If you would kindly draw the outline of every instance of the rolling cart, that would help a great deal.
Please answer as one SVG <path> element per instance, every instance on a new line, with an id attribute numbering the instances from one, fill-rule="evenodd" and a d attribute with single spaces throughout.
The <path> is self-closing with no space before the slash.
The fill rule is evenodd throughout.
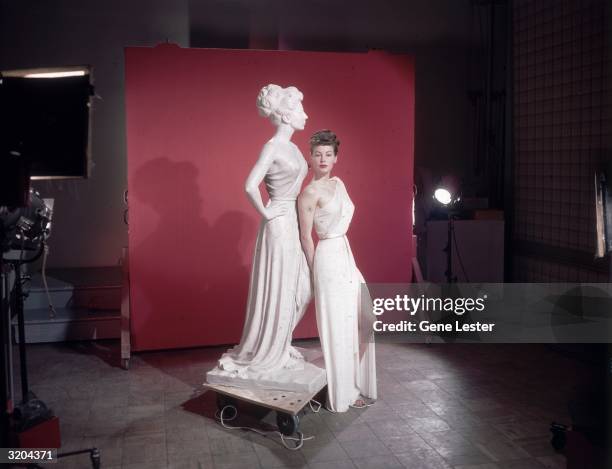
<path id="1" fill-rule="evenodd" d="M 217 384 L 204 383 L 203 388 L 213 391 L 217 394 L 217 407 L 221 416 L 226 420 L 231 420 L 237 416 L 238 403 L 242 401 L 271 410 L 276 412 L 276 424 L 281 435 L 288 437 L 297 437 L 297 441 L 303 442 L 303 434 L 299 431 L 300 417 L 313 399 L 325 388 L 326 384 L 311 392 L 300 392 L 262 389 L 247 389 Z"/>

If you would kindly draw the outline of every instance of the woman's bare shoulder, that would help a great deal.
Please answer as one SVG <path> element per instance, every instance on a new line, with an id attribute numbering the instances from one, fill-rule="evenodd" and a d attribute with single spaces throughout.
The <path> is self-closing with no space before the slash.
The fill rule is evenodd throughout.
<path id="1" fill-rule="evenodd" d="M 302 190 L 298 198 L 303 202 L 314 202 L 316 203 L 320 196 L 320 189 L 317 185 L 310 183 Z"/>
<path id="2" fill-rule="evenodd" d="M 320 192 L 320 188 L 316 185 L 311 183 L 309 183 L 302 191 L 300 195 L 309 198 L 316 197 L 318 196 Z"/>

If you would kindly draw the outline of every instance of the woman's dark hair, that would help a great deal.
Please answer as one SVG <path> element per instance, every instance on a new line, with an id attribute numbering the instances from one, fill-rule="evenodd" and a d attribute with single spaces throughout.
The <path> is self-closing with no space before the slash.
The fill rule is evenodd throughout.
<path id="1" fill-rule="evenodd" d="M 335 156 L 338 152 L 340 142 L 337 137 L 335 133 L 328 129 L 324 129 L 316 132 L 312 135 L 309 141 L 311 154 L 316 146 L 333 146 Z"/>

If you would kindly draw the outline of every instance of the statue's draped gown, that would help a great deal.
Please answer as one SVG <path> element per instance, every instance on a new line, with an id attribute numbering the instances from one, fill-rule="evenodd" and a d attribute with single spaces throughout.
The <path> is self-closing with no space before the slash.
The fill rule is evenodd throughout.
<path id="1" fill-rule="evenodd" d="M 333 198 L 323 206 L 316 209 L 314 217 L 314 226 L 319 239 L 314 257 L 313 276 L 318 329 L 325 362 L 328 386 L 328 409 L 337 412 L 343 412 L 361 396 L 373 399 L 377 398 L 374 336 L 372 326 L 374 319 L 371 310 L 364 302 L 371 300 L 366 289 L 363 277 L 357 267 L 346 235 L 354 212 L 354 206 L 349 197 L 343 182 L 334 176 L 336 183 Z"/>
<path id="2" fill-rule="evenodd" d="M 293 330 L 302 317 L 311 298 L 310 274 L 300 243 L 296 205 L 296 200 L 307 172 L 307 166 L 301 153 L 297 149 L 291 158 L 278 158 L 265 176 L 264 180 L 270 199 L 267 206 L 285 204 L 288 208 L 286 214 L 268 221 L 263 218 L 258 232 L 252 266 L 245 322 L 240 343 L 221 357 L 219 367 L 243 378 L 264 379 L 285 369 L 300 369 L 303 365 L 303 357 L 291 345 Z"/>

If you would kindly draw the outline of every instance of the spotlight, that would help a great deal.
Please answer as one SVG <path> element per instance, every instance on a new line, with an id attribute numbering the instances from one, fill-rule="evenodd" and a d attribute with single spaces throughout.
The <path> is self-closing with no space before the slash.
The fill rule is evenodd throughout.
<path id="1" fill-rule="evenodd" d="M 434 193 L 434 199 L 438 201 L 440 203 L 445 206 L 449 205 L 452 201 L 452 197 L 451 192 L 444 188 L 437 188 Z"/>
<path id="2" fill-rule="evenodd" d="M 452 175 L 445 175 L 440 180 L 434 191 L 433 196 L 434 200 L 438 203 L 441 208 L 449 209 L 454 207 L 460 200 L 460 186 L 458 178 Z"/>
<path id="3" fill-rule="evenodd" d="M 457 279 L 453 272 L 452 258 L 453 244 L 457 247 L 454 231 L 454 220 L 458 218 L 461 211 L 460 202 L 460 187 L 459 180 L 454 176 L 450 175 L 446 175 L 442 177 L 433 194 L 433 198 L 437 203 L 433 209 L 430 216 L 431 219 L 438 219 L 447 220 L 448 225 L 447 234 L 447 244 L 444 250 L 446 254 L 447 265 L 445 273 L 446 281 L 449 285 L 457 281 Z"/>

